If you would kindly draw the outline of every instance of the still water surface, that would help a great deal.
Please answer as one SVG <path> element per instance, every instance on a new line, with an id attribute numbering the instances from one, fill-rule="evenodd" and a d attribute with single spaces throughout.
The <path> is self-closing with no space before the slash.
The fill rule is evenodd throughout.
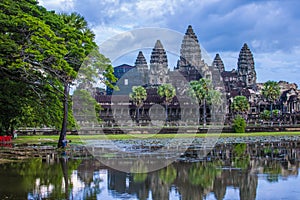
<path id="1" fill-rule="evenodd" d="M 141 200 L 155 199 L 164 200 L 222 199 L 243 199 L 247 200 L 256 199 L 300 199 L 300 180 L 299 175 L 300 147 L 297 142 L 277 142 L 266 144 L 241 144 L 219 145 L 202 161 L 197 160 L 197 151 L 189 150 L 184 157 L 189 158 L 187 163 L 182 159 L 160 170 L 144 174 L 134 174 L 121 172 L 107 167 L 94 159 L 84 159 L 56 158 L 45 160 L 38 158 L 19 163 L 8 163 L 0 165 L 0 199 L 68 199 Z"/>

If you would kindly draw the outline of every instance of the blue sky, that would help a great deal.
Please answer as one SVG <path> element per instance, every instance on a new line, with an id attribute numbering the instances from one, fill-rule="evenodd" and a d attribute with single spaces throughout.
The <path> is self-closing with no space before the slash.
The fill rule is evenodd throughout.
<path id="1" fill-rule="evenodd" d="M 257 72 L 258 82 L 263 82 L 269 80 L 283 80 L 300 84 L 299 76 L 300 66 L 300 12 L 298 11 L 300 7 L 300 1 L 296 0 L 258 0 L 254 1 L 236 0 L 119 0 L 39 0 L 40 4 L 51 10 L 59 12 L 76 12 L 81 14 L 89 23 L 96 35 L 97 43 L 101 46 L 103 42 L 116 35 L 139 28 L 152 27 L 166 28 L 184 34 L 188 25 L 192 25 L 200 43 L 200 46 L 205 49 L 212 58 L 219 53 L 225 65 L 226 70 L 236 69 L 238 54 L 244 43 L 247 43 L 253 53 Z M 124 63 L 133 64 L 134 60 L 130 63 L 125 58 Z M 149 63 L 149 57 L 145 56 Z M 169 63 L 170 67 L 175 64 Z"/>

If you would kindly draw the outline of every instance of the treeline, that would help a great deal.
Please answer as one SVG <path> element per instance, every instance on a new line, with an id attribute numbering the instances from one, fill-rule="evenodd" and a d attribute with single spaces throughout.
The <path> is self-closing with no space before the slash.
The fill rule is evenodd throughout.
<path id="1" fill-rule="evenodd" d="M 5 133 L 10 132 L 19 127 L 31 127 L 46 126 L 61 129 L 60 142 L 64 139 L 67 129 L 76 125 L 69 105 L 70 101 L 69 94 L 70 86 L 74 81 L 79 82 L 76 78 L 76 76 L 83 63 L 92 56 L 97 59 L 97 64 L 90 63 L 85 66 L 98 68 L 88 72 L 88 76 L 96 76 L 101 73 L 106 77 L 112 77 L 113 70 L 109 60 L 99 53 L 95 39 L 95 35 L 88 26 L 87 22 L 83 17 L 76 13 L 68 14 L 58 14 L 53 11 L 48 11 L 44 7 L 40 6 L 36 0 L 1 0 L 0 5 L 0 90 L 0 131 Z"/>

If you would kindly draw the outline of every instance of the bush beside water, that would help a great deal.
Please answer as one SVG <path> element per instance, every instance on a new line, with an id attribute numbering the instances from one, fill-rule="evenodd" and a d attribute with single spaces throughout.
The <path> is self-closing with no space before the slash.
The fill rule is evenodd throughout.
<path id="1" fill-rule="evenodd" d="M 245 133 L 246 124 L 245 119 L 238 115 L 233 121 L 233 129 L 235 133 Z"/>

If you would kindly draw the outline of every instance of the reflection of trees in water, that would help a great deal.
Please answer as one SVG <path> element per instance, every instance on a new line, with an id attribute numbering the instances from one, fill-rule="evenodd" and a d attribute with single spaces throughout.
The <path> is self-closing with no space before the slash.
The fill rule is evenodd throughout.
<path id="1" fill-rule="evenodd" d="M 47 198 L 60 199 L 69 198 L 66 195 L 70 194 L 69 199 L 75 194 L 79 194 L 85 199 L 96 199 L 97 195 L 101 194 L 99 169 L 105 169 L 107 173 L 107 187 L 114 195 L 121 194 L 129 194 L 135 196 L 139 199 L 144 200 L 149 199 L 149 192 L 153 199 L 169 199 L 170 192 L 171 188 L 175 188 L 182 200 L 189 199 L 201 199 L 210 193 L 214 193 L 216 199 L 223 199 L 226 194 L 226 187 L 232 187 L 240 190 L 240 199 L 255 199 L 258 180 L 257 174 L 266 174 L 262 178 L 266 177 L 267 181 L 278 181 L 280 177 L 287 177 L 291 175 L 298 175 L 299 163 L 299 148 L 295 144 L 287 143 L 275 143 L 266 145 L 256 144 L 250 144 L 218 145 L 209 155 L 210 161 L 191 163 L 180 162 L 174 163 L 163 169 L 149 173 L 136 173 L 138 174 L 125 173 L 109 169 L 96 160 L 64 160 L 64 162 L 48 164 L 41 161 L 41 159 L 34 159 L 28 162 L 20 163 L 9 163 L 1 166 L 0 177 L 15 177 L 15 179 L 0 179 L 0 185 L 11 185 L 12 187 L 0 188 L 0 199 L 4 198 L 1 194 L 11 194 L 10 198 L 15 199 L 26 199 L 29 191 L 31 196 L 36 197 L 42 197 L 43 192 L 47 192 Z M 76 168 L 80 187 L 72 178 L 72 174 Z M 143 165 L 138 165 L 134 167 L 141 167 Z M 13 176 L 8 174 L 17 174 Z"/>
<path id="2" fill-rule="evenodd" d="M 60 165 L 55 163 L 50 165 L 41 161 L 40 157 L 36 159 L 32 159 L 28 161 L 20 163 L 18 162 L 13 163 L 9 163 L 2 165 L 0 176 L 2 172 L 7 175 L 12 173 L 16 179 L 12 184 L 5 183 L 5 179 L 0 179 L 0 185 L 10 185 L 6 189 L 13 194 L 15 194 L 15 199 L 27 199 L 27 196 L 31 196 L 34 198 L 43 198 L 41 197 L 64 199 L 65 197 L 65 191 L 61 190 L 66 186 L 63 186 L 63 173 L 62 169 Z M 68 163 L 68 167 L 67 172 L 69 176 L 73 170 L 77 169 L 80 162 L 79 160 L 73 160 Z M 70 181 L 70 175 L 67 180 Z M 5 192 L 1 192 L 0 188 L 0 194 Z M 0 199 L 2 199 L 1 194 Z"/>
<path id="3" fill-rule="evenodd" d="M 177 172 L 175 168 L 171 165 L 170 165 L 165 168 L 159 171 L 159 178 L 166 184 L 172 184 L 176 178 L 177 174 Z"/>
<path id="4" fill-rule="evenodd" d="M 189 180 L 193 186 L 194 185 L 200 186 L 205 189 L 207 188 L 211 188 L 217 175 L 220 175 L 221 170 L 216 168 L 216 166 L 212 163 L 208 162 L 210 163 L 193 163 L 193 164 L 189 170 L 188 173 Z"/>
<path id="5" fill-rule="evenodd" d="M 232 187 L 240 190 L 240 199 L 255 199 L 258 181 L 257 173 L 264 174 L 262 173 L 276 174 L 279 176 L 286 176 L 298 173 L 299 164 L 297 160 L 298 156 L 299 148 L 292 144 L 278 143 L 268 144 L 267 148 L 272 149 L 271 154 L 266 154 L 264 150 L 266 146 L 261 144 L 245 144 L 237 144 L 221 145 L 216 147 L 208 156 L 212 161 L 192 163 L 186 163 L 182 162 L 173 164 L 159 171 L 149 173 L 143 182 L 135 183 L 130 187 L 135 188 L 131 194 L 137 194 L 138 198 L 147 200 L 149 192 L 152 193 L 153 199 L 168 199 L 171 187 L 175 187 L 180 195 L 182 200 L 189 199 L 201 199 L 210 193 L 213 192 L 217 200 L 225 197 L 227 187 Z M 112 170 L 108 173 L 114 173 Z"/>

